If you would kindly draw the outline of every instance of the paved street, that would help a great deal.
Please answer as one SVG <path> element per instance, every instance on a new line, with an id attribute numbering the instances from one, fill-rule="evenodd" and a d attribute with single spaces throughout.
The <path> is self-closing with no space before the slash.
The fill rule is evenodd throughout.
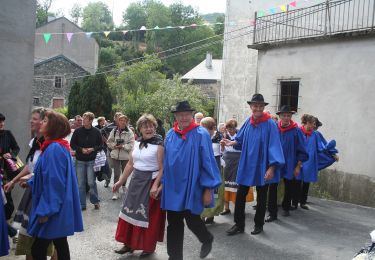
<path id="1" fill-rule="evenodd" d="M 226 236 L 225 232 L 232 224 L 233 215 L 216 217 L 215 224 L 208 227 L 215 237 L 213 250 L 208 259 L 321 259 L 351 259 L 360 248 L 370 241 L 369 232 L 375 229 L 375 209 L 336 202 L 310 198 L 310 211 L 300 209 L 291 212 L 293 216 L 286 218 L 280 216 L 278 221 L 265 225 L 263 234 L 256 236 L 250 236 L 255 211 L 249 205 L 247 209 L 246 233 L 231 237 Z M 122 246 L 114 240 L 114 235 L 121 201 L 112 201 L 110 190 L 103 187 L 103 183 L 99 183 L 99 193 L 102 199 L 101 208 L 98 212 L 88 205 L 88 209 L 83 213 L 84 217 L 85 231 L 74 236 L 69 239 L 72 259 L 92 260 L 113 259 L 139 259 L 140 250 L 132 255 L 119 256 L 112 251 Z M 186 228 L 184 253 L 185 259 L 199 259 L 200 244 L 190 231 Z M 154 260 L 167 259 L 165 243 L 160 243 L 157 247 L 157 252 L 147 259 Z M 22 257 L 8 256 L 2 259 L 25 259 Z"/>

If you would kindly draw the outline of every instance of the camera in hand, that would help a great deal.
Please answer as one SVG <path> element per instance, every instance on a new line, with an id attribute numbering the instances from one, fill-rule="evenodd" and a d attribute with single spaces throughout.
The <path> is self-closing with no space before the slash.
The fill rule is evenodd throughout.
<path id="1" fill-rule="evenodd" d="M 116 142 L 117 145 L 121 145 L 125 143 L 125 140 L 123 139 L 117 139 Z"/>

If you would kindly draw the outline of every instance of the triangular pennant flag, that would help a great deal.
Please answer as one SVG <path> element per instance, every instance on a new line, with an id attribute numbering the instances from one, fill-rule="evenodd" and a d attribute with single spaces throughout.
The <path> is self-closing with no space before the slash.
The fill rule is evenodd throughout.
<path id="1" fill-rule="evenodd" d="M 51 33 L 45 33 L 43 34 L 46 45 L 48 43 L 51 37 Z"/>
<path id="2" fill-rule="evenodd" d="M 124 36 L 125 35 L 126 35 L 128 31 L 126 30 L 122 31 Z"/>
<path id="3" fill-rule="evenodd" d="M 157 30 L 161 28 L 159 26 L 155 26 L 154 29 Z"/>
<path id="4" fill-rule="evenodd" d="M 73 33 L 66 33 L 67 38 L 69 43 L 70 43 L 73 35 Z"/>
<path id="5" fill-rule="evenodd" d="M 143 26 L 139 29 L 142 31 L 144 31 L 148 29 L 144 26 Z"/>
<path id="6" fill-rule="evenodd" d="M 263 11 L 258 11 L 257 13 L 257 17 L 261 17 L 265 15 L 265 12 Z"/>
<path id="7" fill-rule="evenodd" d="M 186 27 L 184 26 L 179 26 L 180 29 L 184 29 Z"/>
<path id="8" fill-rule="evenodd" d="M 271 14 L 275 14 L 277 11 L 277 9 L 275 8 L 271 8 L 269 9 Z"/>
<path id="9" fill-rule="evenodd" d="M 90 38 L 92 34 L 92 32 L 86 32 L 85 34 L 87 38 Z"/>
<path id="10" fill-rule="evenodd" d="M 195 24 L 191 24 L 191 27 L 196 27 L 198 25 L 194 23 Z"/>
<path id="11" fill-rule="evenodd" d="M 294 1 L 290 3 L 291 6 L 296 7 L 297 4 L 296 1 Z"/>
<path id="12" fill-rule="evenodd" d="M 165 28 L 169 29 L 174 28 L 172 26 L 168 26 Z"/>
<path id="13" fill-rule="evenodd" d="M 217 26 L 218 25 L 224 24 L 221 22 L 216 22 Z"/>
<path id="14" fill-rule="evenodd" d="M 284 5 L 280 5 L 282 6 L 279 6 L 281 10 L 281 11 L 286 12 L 287 11 L 287 7 Z"/>
<path id="15" fill-rule="evenodd" d="M 107 38 L 108 36 L 111 32 L 112 31 L 105 31 L 102 33 L 104 33 Z"/>
<path id="16" fill-rule="evenodd" d="M 256 23 L 256 21 L 254 20 L 250 20 L 250 25 L 254 26 Z"/>

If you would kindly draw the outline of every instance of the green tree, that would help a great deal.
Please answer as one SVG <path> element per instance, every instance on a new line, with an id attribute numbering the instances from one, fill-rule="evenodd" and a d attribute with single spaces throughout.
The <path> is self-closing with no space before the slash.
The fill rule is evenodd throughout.
<path id="1" fill-rule="evenodd" d="M 215 103 L 202 93 L 202 91 L 197 87 L 188 83 L 183 83 L 180 77 L 176 76 L 172 79 L 165 79 L 160 82 L 160 86 L 158 90 L 152 93 L 148 93 L 144 98 L 148 102 L 145 102 L 143 107 L 144 111 L 152 114 L 156 117 L 167 121 L 171 125 L 174 119 L 170 111 L 173 105 L 174 105 L 179 101 L 188 100 L 191 105 L 198 111 L 202 112 L 208 116 L 213 116 L 213 110 Z"/>
<path id="2" fill-rule="evenodd" d="M 214 31 L 216 35 L 223 34 L 224 32 L 225 15 L 224 14 L 222 15 L 217 17 L 216 19 L 216 23 L 221 23 L 219 24 L 215 24 L 214 29 Z"/>
<path id="3" fill-rule="evenodd" d="M 70 15 L 72 18 L 74 23 L 78 25 L 79 21 L 79 20 L 82 16 L 82 7 L 77 3 L 75 3 L 72 7 L 70 11 Z"/>
<path id="4" fill-rule="evenodd" d="M 112 65 L 117 63 L 121 61 L 121 56 L 119 56 L 116 52 L 115 48 L 111 47 L 106 47 L 108 48 L 100 48 L 99 59 L 99 67 Z"/>
<path id="5" fill-rule="evenodd" d="M 82 28 L 86 31 L 94 31 L 92 32 L 107 30 L 112 30 L 114 26 L 112 16 L 107 5 L 105 3 L 101 2 L 93 2 L 95 3 L 90 3 L 83 9 L 82 16 L 83 21 L 82 22 Z"/>
<path id="6" fill-rule="evenodd" d="M 68 98 L 68 118 L 72 118 L 76 115 L 81 114 L 81 111 L 79 110 L 81 106 L 81 100 L 82 100 L 80 95 L 81 91 L 81 86 L 80 82 L 76 81 L 75 81 L 71 88 Z"/>
<path id="7" fill-rule="evenodd" d="M 50 12 L 49 11 L 50 8 L 52 4 L 53 0 L 39 0 L 37 1 L 36 12 L 36 27 L 41 27 L 39 26 L 43 25 L 48 22 L 48 16 L 54 16 L 54 14 Z"/>
<path id="8" fill-rule="evenodd" d="M 85 78 L 82 85 L 80 93 L 81 103 L 79 109 L 80 112 L 83 113 L 86 111 L 91 111 L 97 116 L 104 116 L 108 118 L 111 116 L 112 106 L 113 101 L 109 87 L 109 85 L 105 75 L 103 74 L 98 74 Z"/>

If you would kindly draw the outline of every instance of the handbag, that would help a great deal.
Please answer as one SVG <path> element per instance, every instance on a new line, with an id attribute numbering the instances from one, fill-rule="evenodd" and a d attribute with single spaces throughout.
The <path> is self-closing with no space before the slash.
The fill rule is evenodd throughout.
<path id="1" fill-rule="evenodd" d="M 24 165 L 20 158 L 18 156 L 15 158 L 5 159 L 6 169 L 9 172 L 13 174 L 17 174 L 21 171 L 24 166 Z"/>

